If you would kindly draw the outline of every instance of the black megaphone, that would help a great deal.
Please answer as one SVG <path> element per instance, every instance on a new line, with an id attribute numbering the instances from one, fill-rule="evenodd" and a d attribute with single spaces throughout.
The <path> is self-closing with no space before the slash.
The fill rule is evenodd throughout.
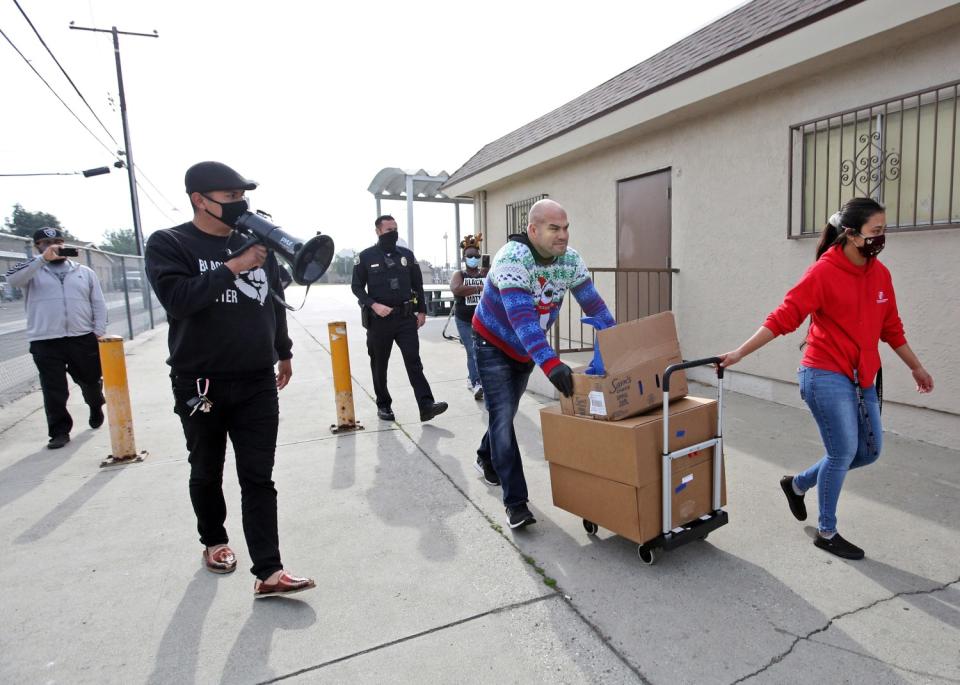
<path id="1" fill-rule="evenodd" d="M 233 252 L 236 254 L 259 242 L 279 254 L 289 264 L 293 280 L 300 285 L 309 285 L 319 280 L 324 274 L 332 261 L 334 253 L 334 243 L 331 237 L 319 233 L 305 242 L 290 235 L 267 219 L 264 213 L 245 211 L 234 224 L 234 229 L 250 238 L 245 245 Z"/>

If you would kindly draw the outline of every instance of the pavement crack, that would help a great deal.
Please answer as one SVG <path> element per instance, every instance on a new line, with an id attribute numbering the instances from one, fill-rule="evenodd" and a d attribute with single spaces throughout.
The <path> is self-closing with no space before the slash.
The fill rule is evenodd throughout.
<path id="1" fill-rule="evenodd" d="M 38 412 L 44 409 L 43 405 L 40 405 L 29 412 L 6 427 L 0 431 L 0 435 L 1 435 L 16 427 L 18 425 Z"/>
<path id="2" fill-rule="evenodd" d="M 838 614 L 830 618 L 826 624 L 802 636 L 797 636 L 787 631 L 777 631 L 791 635 L 795 638 L 787 649 L 773 658 L 761 668 L 734 681 L 730 685 L 737 685 L 763 673 L 782 661 L 793 652 L 797 645 L 802 641 L 810 641 L 812 637 L 828 631 L 837 621 L 874 608 L 880 605 L 899 598 L 912 596 L 927 595 L 943 591 L 954 585 L 960 584 L 960 576 L 958 578 L 928 589 L 903 591 L 876 600 L 862 607 Z M 893 664 L 886 664 L 892 667 L 907 671 L 909 670 Z M 834 646 L 821 642 L 816 643 L 830 647 Z"/>
<path id="3" fill-rule="evenodd" d="M 852 649 L 831 644 L 817 641 L 817 644 L 826 647 L 866 659 L 908 673 L 930 679 L 934 679 L 945 682 L 952 683 L 960 683 L 960 680 L 946 676 L 911 669 L 882 659 L 869 654 L 857 651 Z"/>
<path id="4" fill-rule="evenodd" d="M 282 681 L 324 668 L 339 663 L 391 647 L 454 627 L 475 621 L 479 619 L 511 611 L 557 597 L 556 593 L 550 593 L 507 605 L 502 606 L 451 622 L 370 647 L 362 650 L 295 671 L 258 683 L 258 685 L 265 685 Z"/>
<path id="5" fill-rule="evenodd" d="M 627 657 L 623 652 L 613 645 L 609 636 L 605 635 L 595 623 L 588 619 L 570 599 L 568 594 L 552 579 L 546 578 L 541 566 L 529 556 L 524 554 L 515 541 L 506 535 L 501 524 L 488 515 L 477 502 L 473 500 L 465 490 L 457 484 L 451 476 L 414 439 L 403 424 L 396 422 L 397 428 L 423 456 L 474 509 L 482 517 L 489 523 L 491 528 L 516 551 L 520 557 L 544 578 L 545 584 L 552 589 L 555 594 L 563 598 L 569 608 L 595 635 L 600 642 L 608 649 L 645 685 L 650 685 L 651 681 Z M 318 344 L 322 349 L 331 354 L 330 349 L 302 323 L 297 321 L 306 334 Z M 372 400 L 376 398 L 351 373 L 351 378 L 357 387 Z M 546 583 L 548 579 L 553 583 Z"/>
<path id="6" fill-rule="evenodd" d="M 423 456 L 426 460 L 430 462 L 458 493 L 489 523 L 491 528 L 517 552 L 521 559 L 544 577 L 545 584 L 565 600 L 570 609 L 596 636 L 601 643 L 608 649 L 645 685 L 650 685 L 650 680 L 616 647 L 612 643 L 609 637 L 602 632 L 596 624 L 591 621 L 569 600 L 569 596 L 554 579 L 546 578 L 536 560 L 524 554 L 515 541 L 506 535 L 503 526 L 486 513 L 478 503 L 472 499 L 469 495 L 413 438 L 404 425 L 397 423 L 399 430 Z"/>

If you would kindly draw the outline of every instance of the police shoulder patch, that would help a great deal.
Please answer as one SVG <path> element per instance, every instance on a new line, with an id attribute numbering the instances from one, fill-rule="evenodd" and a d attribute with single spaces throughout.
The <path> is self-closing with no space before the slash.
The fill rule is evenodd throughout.
<path id="1" fill-rule="evenodd" d="M 401 260 L 401 265 L 405 267 L 408 265 L 408 261 L 406 257 L 407 256 L 402 256 L 400 262 Z"/>

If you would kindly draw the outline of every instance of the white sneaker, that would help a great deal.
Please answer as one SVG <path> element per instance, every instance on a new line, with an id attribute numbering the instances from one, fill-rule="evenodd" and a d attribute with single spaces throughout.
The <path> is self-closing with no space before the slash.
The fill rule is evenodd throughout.
<path id="1" fill-rule="evenodd" d="M 474 399 L 478 401 L 483 400 L 484 394 L 483 390 L 482 385 L 478 384 L 472 389 L 473 391 Z"/>

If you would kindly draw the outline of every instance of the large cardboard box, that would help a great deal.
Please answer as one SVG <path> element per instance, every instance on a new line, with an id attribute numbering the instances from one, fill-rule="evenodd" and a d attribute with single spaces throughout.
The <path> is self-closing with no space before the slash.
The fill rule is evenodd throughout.
<path id="1" fill-rule="evenodd" d="M 661 482 L 652 482 L 638 488 L 566 467 L 556 463 L 549 463 L 554 505 L 639 544 L 646 543 L 661 534 L 662 503 Z M 672 476 L 672 516 L 671 529 L 684 525 L 712 511 L 712 457 L 691 467 L 675 470 Z M 721 506 L 726 505 L 726 483 L 722 476 Z"/>
<path id="2" fill-rule="evenodd" d="M 573 396 L 560 398 L 563 414 L 589 417 L 609 421 L 616 421 L 651 410 L 662 403 L 662 375 L 666 367 L 682 361 L 675 321 L 672 312 L 666 312 L 624 323 L 597 333 L 597 341 L 605 368 L 605 375 L 599 376 L 586 375 L 581 367 L 573 372 Z M 670 400 L 685 396 L 688 391 L 685 373 L 681 371 L 671 375 Z"/>
<path id="3" fill-rule="evenodd" d="M 663 432 L 662 410 L 616 422 L 603 422 L 564 414 L 555 407 L 540 410 L 545 458 L 550 462 L 551 486 L 555 505 L 638 543 L 647 542 L 661 533 L 662 482 L 661 477 Z M 689 522 L 712 511 L 713 447 L 672 461 L 671 473 L 673 528 Z M 715 437 L 717 425 L 717 401 L 687 396 L 670 404 L 670 450 L 674 451 Z M 726 502 L 725 480 L 721 479 L 721 502 Z"/>
<path id="4" fill-rule="evenodd" d="M 586 418 L 565 415 L 554 406 L 540 410 L 545 457 L 547 461 L 636 487 L 660 479 L 663 436 L 662 408 L 647 414 L 615 422 L 601 422 Z M 685 397 L 670 404 L 670 452 L 714 438 L 717 428 L 717 400 L 692 397 Z M 674 462 L 674 469 L 680 468 L 679 463 L 685 462 L 689 467 L 710 457 L 709 450 L 692 453 Z"/>

